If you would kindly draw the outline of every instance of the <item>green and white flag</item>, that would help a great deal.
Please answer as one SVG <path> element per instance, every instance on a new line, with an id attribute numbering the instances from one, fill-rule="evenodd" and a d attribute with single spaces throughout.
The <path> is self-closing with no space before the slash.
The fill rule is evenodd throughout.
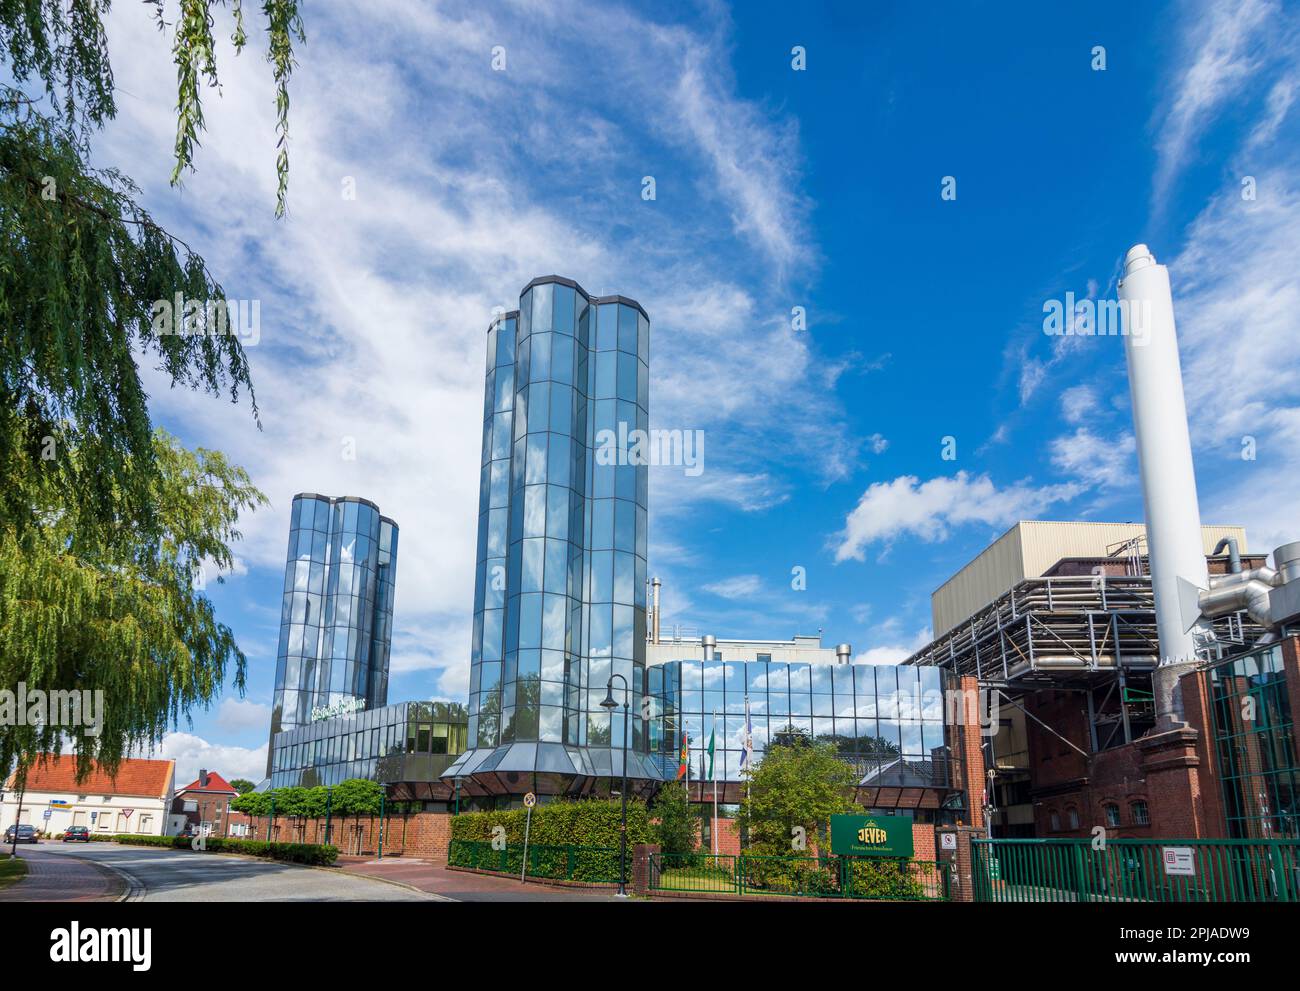
<path id="1" fill-rule="evenodd" d="M 715 736 L 717 729 L 711 730 L 707 751 L 709 760 L 708 767 L 708 779 L 713 781 L 714 775 Z"/>

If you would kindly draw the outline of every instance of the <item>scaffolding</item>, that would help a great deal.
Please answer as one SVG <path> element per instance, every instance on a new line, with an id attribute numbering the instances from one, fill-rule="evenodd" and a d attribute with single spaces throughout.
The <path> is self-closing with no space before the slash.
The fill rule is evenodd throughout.
<path id="1" fill-rule="evenodd" d="M 982 686 L 1004 689 L 1031 689 L 1060 683 L 1112 681 L 1126 672 L 1152 670 L 1160 660 L 1151 578 L 1143 575 L 1093 575 L 1025 579 L 971 617 L 907 659 L 902 663 L 944 667 L 959 676 L 975 676 Z M 1235 613 L 1215 621 L 1215 631 L 1221 643 L 1243 647 L 1265 632 L 1242 613 Z"/>

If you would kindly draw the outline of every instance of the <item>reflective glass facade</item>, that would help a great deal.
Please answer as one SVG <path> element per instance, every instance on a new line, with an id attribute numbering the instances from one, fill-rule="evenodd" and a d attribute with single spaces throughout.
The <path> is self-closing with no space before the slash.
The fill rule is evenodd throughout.
<path id="1" fill-rule="evenodd" d="M 270 736 L 311 724 L 314 708 L 358 704 L 369 710 L 386 705 L 398 532 L 397 526 L 368 501 L 351 497 L 334 498 L 308 493 L 294 497 L 283 594 L 282 615 Z"/>
<path id="2" fill-rule="evenodd" d="M 405 702 L 316 722 L 275 736 L 272 747 L 271 787 L 332 785 L 351 778 L 364 778 L 384 782 L 403 783 L 434 780 L 465 749 L 466 713 L 463 704 L 442 702 Z"/>
<path id="3" fill-rule="evenodd" d="M 533 281 L 522 292 L 519 309 L 496 319 L 488 329 L 479 522 L 469 706 L 470 751 L 454 770 L 480 780 L 486 794 L 582 790 L 586 778 L 621 773 L 623 682 L 614 679 L 620 710 L 612 715 L 599 705 L 612 674 L 620 675 L 631 689 L 631 712 L 640 711 L 645 665 L 645 603 L 648 467 L 596 456 L 603 436 L 648 429 L 649 320 L 638 303 L 618 296 L 593 298 L 573 281 L 553 276 Z M 629 775 L 654 777 L 644 725 L 632 720 Z"/>
<path id="4" fill-rule="evenodd" d="M 859 777 L 859 791 L 928 790 L 928 800 L 915 805 L 936 807 L 952 783 L 951 755 L 944 711 L 945 672 L 934 667 L 686 660 L 649 667 L 646 681 L 658 717 L 648 723 L 651 748 L 665 778 L 676 778 L 683 730 L 690 736 L 691 780 L 699 780 L 707 768 L 702 764 L 710 735 L 716 731 L 714 773 L 721 783 L 741 781 L 746 698 L 749 703 L 755 764 L 759 763 L 771 742 L 798 736 L 835 745 L 842 759 L 854 765 Z M 739 798 L 739 787 L 725 788 L 728 801 Z M 880 806 L 883 799 L 874 794 L 865 797 L 870 805 Z M 898 805 L 895 795 L 882 804 Z"/>
<path id="5" fill-rule="evenodd" d="M 1209 669 L 1212 710 L 1226 824 L 1229 837 L 1248 839 L 1300 838 L 1300 769 L 1296 761 L 1295 729 L 1281 644 L 1276 645 L 1228 660 Z"/>

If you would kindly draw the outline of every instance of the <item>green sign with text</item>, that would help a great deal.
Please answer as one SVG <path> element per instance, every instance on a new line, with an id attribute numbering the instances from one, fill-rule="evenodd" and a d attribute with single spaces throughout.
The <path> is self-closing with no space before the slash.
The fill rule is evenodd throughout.
<path id="1" fill-rule="evenodd" d="M 838 855 L 910 857 L 914 850 L 911 818 L 902 816 L 843 814 L 831 815 L 831 853 Z"/>

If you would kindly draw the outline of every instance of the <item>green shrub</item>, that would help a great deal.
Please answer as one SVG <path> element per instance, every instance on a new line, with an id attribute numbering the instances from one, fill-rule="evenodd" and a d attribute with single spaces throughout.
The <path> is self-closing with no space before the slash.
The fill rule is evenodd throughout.
<path id="1" fill-rule="evenodd" d="M 619 847 L 621 813 L 620 802 L 613 800 L 584 799 L 575 801 L 558 800 L 533 808 L 529 844 L 562 846 L 570 844 L 595 847 Z M 493 828 L 499 824 L 505 827 L 507 844 L 523 844 L 527 810 L 519 809 L 460 814 L 451 820 L 451 835 L 453 839 L 491 841 Z M 656 836 L 644 802 L 634 801 L 628 803 L 628 854 L 635 844 L 655 842 Z"/>
<path id="2" fill-rule="evenodd" d="M 338 848 L 332 845 L 283 842 L 273 842 L 208 836 L 204 839 L 203 848 L 206 852 L 218 853 L 222 852 L 235 853 L 293 863 L 312 865 L 329 865 L 335 863 L 339 853 Z M 185 836 L 166 837 L 131 834 L 121 834 L 113 837 L 117 842 L 128 845 L 159 847 L 179 849 L 193 849 L 192 837 Z"/>
<path id="3" fill-rule="evenodd" d="M 847 868 L 851 894 L 856 897 L 909 900 L 922 898 L 924 894 L 923 886 L 912 876 L 912 861 L 900 858 L 850 858 Z"/>

